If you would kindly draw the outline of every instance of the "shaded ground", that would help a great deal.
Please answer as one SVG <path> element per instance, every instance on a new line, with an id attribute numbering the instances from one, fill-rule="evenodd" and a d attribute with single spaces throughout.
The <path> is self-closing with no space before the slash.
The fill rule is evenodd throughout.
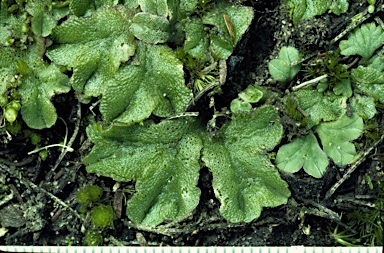
<path id="1" fill-rule="evenodd" d="M 365 156 L 360 165 L 351 176 L 329 199 L 325 199 L 326 192 L 348 171 L 349 167 L 341 168 L 331 165 L 323 179 L 315 179 L 301 172 L 292 175 L 282 174 L 283 178 L 289 183 L 292 194 L 288 204 L 277 208 L 264 209 L 260 218 L 256 221 L 246 224 L 228 224 L 218 213 L 219 203 L 215 198 L 211 185 L 211 176 L 208 170 L 203 168 L 199 182 L 199 186 L 202 190 L 201 202 L 195 211 L 188 217 L 178 223 L 173 223 L 154 229 L 139 227 L 129 223 L 122 208 L 122 216 L 114 221 L 114 228 L 102 231 L 106 242 L 112 245 L 245 245 L 315 245 L 331 246 L 336 244 L 331 232 L 337 225 L 341 228 L 348 229 L 347 219 L 339 219 L 339 215 L 353 209 L 365 212 L 376 198 L 366 180 L 368 174 L 372 180 L 383 181 L 382 158 L 384 147 L 381 141 L 370 153 Z M 0 244 L 53 245 L 81 245 L 84 230 L 89 224 L 89 217 L 79 212 L 80 208 L 75 199 L 75 193 L 82 186 L 93 183 L 102 187 L 104 192 L 101 202 L 114 204 L 115 208 L 122 207 L 120 194 L 113 191 L 115 182 L 107 178 L 100 178 L 92 174 L 87 174 L 81 162 L 91 146 L 87 139 L 85 131 L 86 117 L 90 112 L 89 105 L 79 105 L 74 96 L 55 96 L 55 103 L 59 116 L 65 121 L 68 128 L 68 138 L 75 137 L 70 144 L 75 151 L 67 153 L 63 156 L 58 148 L 48 149 L 48 158 L 44 161 L 36 155 L 27 155 L 34 147 L 26 136 L 9 137 L 3 136 L 0 145 L 0 184 L 9 187 L 0 191 L 4 198 L 0 199 L 1 227 L 6 227 L 6 233 L 0 237 Z M 352 17 L 367 7 L 366 1 L 355 1 L 351 3 L 348 13 L 340 17 L 327 14 L 294 27 L 289 20 L 287 11 L 279 1 L 255 1 L 244 2 L 254 7 L 255 17 L 249 32 L 238 46 L 232 58 L 228 61 L 229 71 L 227 81 L 222 95 L 217 95 L 215 99 L 218 106 L 228 107 L 231 100 L 237 97 L 237 93 L 249 85 L 256 83 L 282 93 L 291 85 L 305 76 L 303 72 L 286 87 L 273 82 L 268 72 L 267 63 L 276 56 L 283 45 L 291 45 L 303 52 L 323 52 L 338 48 L 328 42 L 341 32 Z M 66 131 L 65 124 L 59 120 L 52 129 L 39 131 L 42 139 L 42 146 L 61 142 L 65 137 Z M 361 150 L 368 150 L 374 142 L 362 138 L 359 142 Z M 133 189 L 132 183 L 122 183 L 119 189 Z M 384 128 L 380 117 L 378 131 Z"/>

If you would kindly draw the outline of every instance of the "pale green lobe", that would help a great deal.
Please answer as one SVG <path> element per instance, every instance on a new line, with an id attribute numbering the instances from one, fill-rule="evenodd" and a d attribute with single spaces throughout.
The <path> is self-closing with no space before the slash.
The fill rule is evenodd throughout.
<path id="1" fill-rule="evenodd" d="M 358 114 L 354 113 L 351 117 L 345 115 L 340 119 L 336 121 L 323 123 L 316 127 L 316 132 L 318 133 L 323 149 L 332 160 L 338 165 L 346 165 L 350 163 L 353 159 L 356 154 L 355 146 L 349 141 L 351 141 L 361 136 L 364 126 L 363 120 Z"/>
<path id="2" fill-rule="evenodd" d="M 318 92 L 314 90 L 309 90 L 301 89 L 295 93 L 299 105 L 301 109 L 305 111 L 310 116 L 306 120 L 308 129 L 318 124 L 322 121 L 332 121 L 336 120 L 340 118 L 345 114 L 346 110 L 346 98 L 333 95 L 324 96 L 323 94 Z"/>
<path id="3" fill-rule="evenodd" d="M 301 20 L 304 19 L 310 19 L 318 15 L 321 15 L 327 11 L 331 3 L 331 0 L 288 0 L 286 3 L 288 9 L 293 9 L 293 14 L 292 19 L 295 25 L 296 24 Z"/>
<path id="4" fill-rule="evenodd" d="M 245 90 L 239 93 L 238 96 L 239 98 L 246 102 L 253 103 L 257 103 L 263 96 L 263 92 L 258 89 L 257 87 L 253 86 L 248 86 Z"/>
<path id="5" fill-rule="evenodd" d="M 117 72 L 121 63 L 126 62 L 135 52 L 135 45 L 134 36 L 130 33 L 129 28 L 133 14 L 127 9 L 122 6 L 116 6 L 112 8 L 103 8 L 95 12 L 89 17 L 79 17 L 72 16 L 62 24 L 54 29 L 52 36 L 53 40 L 61 45 L 48 50 L 46 55 L 57 64 L 73 68 L 73 74 L 70 81 L 73 88 L 79 93 L 83 92 L 86 98 L 100 95 L 105 89 L 104 82 L 109 79 Z"/>
<path id="6" fill-rule="evenodd" d="M 121 69 L 112 81 L 108 83 L 108 87 L 103 96 L 100 107 L 104 119 L 108 122 L 112 121 L 129 125 L 130 124 L 141 121 L 149 117 L 152 112 L 155 116 L 166 117 L 183 112 L 191 97 L 190 90 L 184 85 L 184 75 L 182 63 L 176 57 L 171 49 L 165 46 L 153 45 L 142 43 L 138 43 L 137 54 L 137 65 L 128 65 Z"/>
<path id="7" fill-rule="evenodd" d="M 94 0 L 70 0 L 69 4 L 69 8 L 72 14 L 77 15 L 75 16 L 80 16 L 84 15 L 87 10 L 89 6 L 93 1 Z"/>
<path id="8" fill-rule="evenodd" d="M 282 146 L 278 151 L 276 158 L 276 164 L 279 169 L 286 172 L 293 173 L 298 172 L 302 167 L 306 173 L 316 178 L 321 178 L 326 170 L 329 163 L 328 158 L 324 151 L 320 147 L 312 131 L 306 136 L 297 138 L 293 140 L 289 143 Z"/>
<path id="9" fill-rule="evenodd" d="M 383 75 L 384 64 L 380 57 L 377 57 L 369 66 L 365 67 L 361 65 L 351 71 L 351 75 L 354 81 L 357 85 L 357 88 L 364 93 L 383 103 L 384 101 L 384 73 Z"/>
<path id="10" fill-rule="evenodd" d="M 343 79 L 338 82 L 333 88 L 334 93 L 337 95 L 341 95 L 345 97 L 351 97 L 353 94 L 351 83 L 351 81 L 348 77 L 347 79 Z"/>
<path id="11" fill-rule="evenodd" d="M 308 19 L 312 18 L 317 15 L 321 15 L 327 11 L 330 5 L 331 1 L 332 0 L 306 0 L 306 9 L 304 14 L 302 17 L 302 19 Z"/>
<path id="12" fill-rule="evenodd" d="M 221 204 L 220 211 L 224 218 L 231 222 L 249 222 L 258 218 L 263 207 L 274 207 L 280 205 L 285 204 L 290 194 L 286 182 L 281 179 L 279 173 L 266 156 L 267 151 L 273 149 L 280 141 L 283 134 L 283 130 L 282 126 L 279 122 L 279 117 L 274 107 L 270 106 L 264 106 L 251 113 L 242 113 L 234 114 L 232 120 L 224 127 L 223 131 L 210 141 L 205 141 L 204 146 L 202 159 L 213 175 L 213 186 L 215 193 Z"/>
<path id="13" fill-rule="evenodd" d="M 70 89 L 68 82 L 68 77 L 60 72 L 58 67 L 52 64 L 48 65 L 41 58 L 43 47 L 43 41 L 36 38 L 35 43 L 28 47 L 26 51 L 22 51 L 16 52 L 11 49 L 6 49 L 0 48 L 0 52 L 2 56 L 0 67 L 0 77 L 4 77 L 7 80 L 12 81 L 11 77 L 19 73 L 16 59 L 23 63 L 24 67 L 29 69 L 19 77 L 21 83 L 18 91 L 21 96 L 21 113 L 24 120 L 28 127 L 38 129 L 48 128 L 55 124 L 57 117 L 56 109 L 50 100 L 55 94 L 67 93 Z"/>
<path id="14" fill-rule="evenodd" d="M 145 12 L 156 15 L 160 16 L 167 17 L 169 13 L 167 0 L 138 0 L 138 4 L 140 5 L 142 11 Z"/>
<path id="15" fill-rule="evenodd" d="M 204 59 L 206 56 L 205 52 L 208 50 L 209 46 L 209 42 L 208 37 L 205 32 L 204 30 L 204 26 L 201 20 L 196 18 L 194 19 L 188 20 L 185 26 L 185 35 L 184 50 L 190 55 L 198 59 Z"/>
<path id="16" fill-rule="evenodd" d="M 56 21 L 51 12 L 46 11 L 46 9 L 50 7 L 51 3 L 51 1 L 29 1 L 26 7 L 26 10 L 31 14 L 32 18 L 31 26 L 32 28 L 33 33 L 38 36 L 43 36 L 43 37 L 47 36 L 51 34 L 52 30 L 56 25 Z"/>
<path id="17" fill-rule="evenodd" d="M 124 6 L 126 6 L 128 8 L 133 9 L 139 7 L 139 5 L 138 0 L 128 0 L 124 2 Z"/>
<path id="18" fill-rule="evenodd" d="M 375 103 L 375 99 L 372 97 L 367 96 L 363 96 L 356 94 L 351 100 L 351 105 L 353 112 L 358 114 L 360 116 L 365 120 L 373 118 L 377 112 Z"/>
<path id="19" fill-rule="evenodd" d="M 243 101 L 237 98 L 233 100 L 232 101 L 230 105 L 231 112 L 235 113 L 244 112 L 248 112 L 252 110 L 252 105 L 248 102 Z"/>
<path id="20" fill-rule="evenodd" d="M 136 125 L 129 127 L 114 126 L 106 130 L 102 130 L 100 125 L 92 125 L 87 128 L 87 134 L 95 144 L 91 152 L 84 160 L 88 172 L 110 177 L 118 181 L 136 181 L 135 187 L 136 192 L 127 204 L 127 215 L 133 222 L 153 226 L 157 225 L 166 219 L 177 219 L 192 211 L 199 204 L 200 190 L 196 187 L 199 176 L 199 161 L 202 142 L 197 132 L 200 128 L 193 119 L 185 118 L 180 118 L 176 120 L 165 120 L 158 124 L 146 120 L 143 125 Z"/>
<path id="21" fill-rule="evenodd" d="M 222 4 L 217 4 L 208 12 L 203 16 L 202 20 L 203 24 L 216 27 L 214 29 L 210 29 L 209 37 L 210 39 L 210 46 L 213 51 L 218 58 L 223 59 L 227 59 L 232 53 L 235 46 L 241 38 L 248 28 L 254 16 L 252 8 L 243 6 Z M 232 38 L 224 19 L 224 15 L 227 15 L 233 29 L 233 33 L 234 37 Z"/>
<path id="22" fill-rule="evenodd" d="M 380 25 L 376 26 L 374 22 L 373 23 L 363 24 L 360 29 L 359 27 L 350 33 L 347 40 L 344 40 L 339 43 L 339 47 L 342 55 L 360 55 L 366 60 L 371 57 L 376 50 L 383 45 L 384 41 L 384 33 L 383 29 Z"/>
<path id="23" fill-rule="evenodd" d="M 181 15 L 191 15 L 196 10 L 197 6 L 199 0 L 179 0 L 179 5 L 176 7 L 179 11 Z M 172 6 L 175 8 L 176 5 Z"/>
<path id="24" fill-rule="evenodd" d="M 22 97 L 22 105 L 21 112 L 23 119 L 30 128 L 38 129 L 49 128 L 55 124 L 57 117 L 56 110 L 50 99 L 56 94 L 65 93 L 69 92 L 70 88 L 67 76 L 61 73 L 57 67 L 52 65 L 47 65 L 42 62 L 37 62 L 32 66 L 33 70 L 33 74 L 26 76 L 23 80 L 19 90 L 18 90 Z"/>
<path id="25" fill-rule="evenodd" d="M 162 16 L 154 15 L 149 13 L 145 13 L 141 12 L 142 13 L 137 13 L 134 17 L 132 21 L 131 30 L 135 37 L 145 42 L 154 44 L 163 43 L 167 41 L 169 36 L 169 32 L 168 31 L 169 27 L 169 23 L 168 19 Z"/>
<path id="26" fill-rule="evenodd" d="M 52 8 L 52 0 L 31 0 L 33 1 L 28 1 L 24 9 L 32 16 L 31 21 L 31 28 L 33 33 L 38 36 L 46 37 L 52 33 L 52 31 L 57 24 L 58 20 L 62 18 L 68 14 L 68 12 L 65 8 L 61 9 Z"/>
<path id="27" fill-rule="evenodd" d="M 263 96 L 263 92 L 260 90 L 255 86 L 248 86 L 246 89 L 238 94 L 238 98 L 232 100 L 231 105 L 230 103 L 230 108 L 233 113 L 244 112 L 248 112 L 252 110 L 252 106 L 251 103 L 257 103 Z"/>
<path id="28" fill-rule="evenodd" d="M 299 55 L 299 51 L 293 47 L 284 47 L 286 46 L 282 47 L 279 53 L 279 57 L 278 59 L 274 59 L 269 62 L 268 67 L 269 71 L 274 79 L 277 81 L 285 83 L 291 81 L 296 75 L 299 72 L 301 65 L 299 64 L 292 66 L 290 65 L 295 61 L 299 60 L 300 56 Z"/>
<path id="29" fill-rule="evenodd" d="M 349 6 L 348 1 L 349 0 L 334 0 L 331 5 L 330 7 L 330 11 L 335 14 L 339 16 L 340 14 L 348 12 L 347 11 Z"/>
<path id="30" fill-rule="evenodd" d="M 171 1 L 167 1 L 168 13 L 168 18 L 172 24 L 178 23 L 181 20 L 186 21 L 185 17 L 193 15 L 196 11 L 199 0 L 173 0 Z"/>

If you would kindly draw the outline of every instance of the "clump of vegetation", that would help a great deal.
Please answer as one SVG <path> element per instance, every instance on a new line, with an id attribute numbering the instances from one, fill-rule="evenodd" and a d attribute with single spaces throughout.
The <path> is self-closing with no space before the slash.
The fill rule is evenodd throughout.
<path id="1" fill-rule="evenodd" d="M 347 214 L 347 218 L 350 222 L 351 228 L 358 232 L 356 236 L 360 239 L 360 243 L 365 246 L 382 246 L 384 237 L 383 231 L 384 223 L 384 183 L 380 181 L 371 182 L 370 186 L 376 197 L 372 208 L 367 208 L 364 210 L 355 210 Z"/>
<path id="2" fill-rule="evenodd" d="M 114 213 L 113 209 L 111 205 L 107 205 L 99 204 L 91 209 L 90 214 L 91 220 L 94 226 L 98 227 L 103 229 L 108 227 L 112 227 L 114 218 Z"/>
<path id="3" fill-rule="evenodd" d="M 305 19 L 310 19 L 316 16 L 324 14 L 327 11 L 331 12 L 337 15 L 347 12 L 349 5 L 347 0 L 337 0 L 333 1 L 323 0 L 289 0 L 285 2 L 293 23 L 296 24 Z"/>
<path id="4" fill-rule="evenodd" d="M 88 172 L 112 178 L 117 181 L 135 181 L 135 191 L 127 202 L 126 214 L 134 223 L 155 226 L 167 220 L 177 220 L 192 212 L 200 201 L 201 190 L 197 186 L 201 167 L 207 167 L 212 174 L 212 185 L 216 198 L 221 202 L 220 213 L 228 222 L 249 222 L 258 218 L 263 208 L 286 204 L 291 194 L 287 183 L 281 178 L 277 168 L 293 174 L 303 168 L 311 177 L 322 178 L 331 158 L 336 165 L 342 166 L 352 163 L 359 155 L 353 142 L 362 136 L 365 122 L 374 116 L 380 103 L 384 103 L 384 64 L 381 57 L 374 52 L 384 44 L 383 28 L 372 23 L 361 26 L 339 44 L 340 52 L 327 52 L 321 63 L 312 69 L 315 78 L 322 78 L 294 88 L 290 94 L 284 97 L 254 85 L 249 86 L 233 100 L 226 114 L 229 119 L 213 135 L 206 131 L 207 127 L 192 109 L 196 99 L 204 95 L 212 97 L 209 107 L 216 111 L 213 95 L 220 92 L 226 76 L 226 62 L 253 20 L 253 10 L 235 1 L 206 0 L 178 1 L 160 1 L 156 4 L 149 0 L 135 1 L 76 1 L 54 2 L 48 1 L 2 1 L 0 12 L 0 79 L 0 105 L 3 111 L 2 120 L 10 130 L 23 120 L 30 129 L 51 128 L 57 122 L 57 112 L 51 100 L 56 94 L 66 94 L 72 89 L 81 102 L 88 103 L 93 99 L 99 99 L 100 118 L 87 126 L 87 135 L 94 145 L 84 161 Z M 87 186 L 76 194 L 84 213 L 88 212 L 93 227 L 86 235 L 85 244 L 101 244 L 98 230 L 113 227 L 113 207 L 100 201 L 102 190 L 96 186 Z M 338 15 L 346 11 L 347 1 L 289 0 L 287 4 L 294 22 L 330 11 Z M 277 81 L 288 85 L 301 69 L 300 52 L 292 47 L 282 47 L 278 59 L 271 60 L 269 67 L 272 77 Z M 294 139 L 289 143 L 278 147 L 284 136 L 284 127 L 280 120 L 280 113 L 273 102 L 264 103 L 270 95 L 286 106 L 284 112 L 309 133 Z M 341 63 L 340 56 L 362 56 L 357 68 L 349 69 Z M 277 146 L 276 160 L 272 152 Z"/>
<path id="5" fill-rule="evenodd" d="M 350 227 L 350 230 L 341 230 L 337 225 L 334 230 L 330 235 L 338 245 L 339 244 L 346 246 L 383 246 L 384 234 L 383 235 L 384 213 L 384 185 L 382 181 L 373 181 L 368 177 L 368 184 L 375 196 L 375 200 L 372 206 L 351 211 L 346 213 L 346 218 Z M 351 231 L 358 231 L 356 232 L 349 232 Z"/>
<path id="6" fill-rule="evenodd" d="M 238 98 L 235 99 L 231 101 L 230 107 L 231 111 L 235 113 L 240 112 L 248 112 L 252 110 L 252 103 L 256 103 L 260 101 L 264 94 L 263 93 L 260 89 L 259 87 L 253 86 L 248 86 L 247 89 L 246 89 L 238 94 Z"/>
<path id="7" fill-rule="evenodd" d="M 103 245 L 103 237 L 98 231 L 92 230 L 88 230 L 85 234 L 83 241 L 83 244 L 87 246 L 99 246 Z"/>
<path id="8" fill-rule="evenodd" d="M 276 163 L 279 169 L 293 173 L 302 168 L 310 175 L 320 179 L 329 165 L 328 156 L 338 165 L 346 165 L 354 161 L 359 156 L 352 141 L 358 138 L 363 134 L 364 122 L 372 118 L 376 113 L 376 107 L 380 107 L 379 103 L 384 101 L 383 85 L 384 79 L 381 71 L 384 69 L 384 62 L 380 55 L 374 55 L 375 50 L 384 44 L 384 32 L 380 26 L 370 23 L 352 31 L 348 39 L 339 42 L 340 52 L 326 52 L 323 58 L 314 60 L 315 64 L 308 63 L 305 70 L 313 79 L 293 87 L 292 92 L 282 99 L 285 106 L 285 111 L 289 117 L 298 122 L 297 126 L 305 128 L 310 131 L 307 136 L 301 136 L 282 146 L 278 151 L 276 158 Z M 340 54 L 349 56 L 356 54 L 362 56 L 357 68 L 350 68 L 340 62 Z M 289 81 L 294 77 L 288 60 L 285 68 L 278 68 L 281 76 L 289 76 Z M 271 74 L 276 80 L 276 73 L 271 70 Z M 272 63 L 277 60 L 271 60 L 270 65 L 277 65 Z M 318 143 L 317 139 L 321 140 L 321 147 Z M 286 78 L 279 81 L 284 82 Z M 287 49 L 282 48 L 281 52 Z"/>
<path id="9" fill-rule="evenodd" d="M 102 195 L 102 190 L 99 186 L 93 185 L 88 185 L 78 190 L 76 194 L 76 198 L 79 203 L 87 207 L 88 206 L 90 206 L 96 202 L 100 200 L 100 198 Z"/>
<path id="10" fill-rule="evenodd" d="M 100 200 L 103 192 L 100 186 L 94 185 L 89 185 L 82 188 L 77 191 L 76 196 L 77 201 L 81 204 L 80 211 L 83 213 L 88 213 L 91 222 L 91 226 L 85 231 L 85 235 L 83 241 L 84 244 L 88 246 L 97 246 L 103 244 L 103 234 L 105 229 L 113 227 L 113 221 L 115 218 L 114 211 L 111 205 L 107 204 L 102 204 Z"/>

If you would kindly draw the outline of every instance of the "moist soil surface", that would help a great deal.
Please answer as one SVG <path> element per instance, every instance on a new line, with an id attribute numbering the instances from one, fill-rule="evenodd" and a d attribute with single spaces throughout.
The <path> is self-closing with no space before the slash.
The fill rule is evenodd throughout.
<path id="1" fill-rule="evenodd" d="M 79 104 L 74 94 L 54 97 L 55 106 L 61 119 L 51 129 L 36 131 L 41 137 L 41 146 L 63 142 L 68 129 L 68 140 L 74 152 L 63 152 L 60 148 L 49 148 L 47 159 L 43 160 L 36 154 L 27 155 L 34 147 L 26 136 L 2 136 L 0 147 L 0 183 L 7 188 L 1 189 L 0 218 L 1 222 L 0 245 L 82 245 L 85 232 L 90 225 L 89 212 L 83 212 L 75 197 L 77 190 L 85 185 L 94 184 L 103 188 L 103 194 L 100 202 L 114 206 L 116 218 L 112 227 L 101 231 L 105 245 L 196 246 L 233 246 L 300 245 L 337 246 L 335 231 L 346 231 L 350 234 L 357 233 L 342 214 L 355 210 L 361 212 L 367 211 L 375 200 L 375 196 L 371 190 L 367 181 L 367 176 L 373 180 L 383 181 L 382 158 L 384 147 L 381 142 L 368 141 L 363 138 L 357 142 L 363 151 L 373 147 L 370 152 L 365 154 L 359 165 L 351 175 L 329 198 L 325 198 L 326 193 L 349 170 L 350 166 L 341 167 L 330 164 L 323 178 L 316 179 L 301 171 L 294 174 L 280 173 L 288 183 L 292 194 L 287 204 L 274 208 L 264 208 L 259 219 L 250 223 L 230 224 L 219 215 L 220 204 L 215 197 L 211 184 L 212 174 L 204 167 L 200 173 L 199 186 L 202 191 L 201 200 L 198 206 L 190 215 L 179 221 L 168 222 L 155 228 L 143 227 L 130 223 L 125 214 L 124 202 L 129 193 L 124 193 L 114 188 L 134 190 L 133 182 L 116 184 L 113 180 L 87 173 L 82 163 L 83 157 L 89 152 L 92 145 L 87 138 L 85 129 L 88 114 L 97 113 L 97 106 Z M 226 84 L 222 87 L 223 93 L 215 95 L 215 102 L 218 107 L 228 107 L 231 100 L 237 97 L 238 92 L 253 84 L 258 84 L 283 94 L 291 87 L 305 78 L 305 73 L 299 73 L 293 81 L 283 85 L 273 81 L 268 71 L 268 62 L 277 57 L 279 51 L 282 46 L 292 46 L 309 55 L 318 54 L 337 49 L 337 43 L 332 45 L 331 40 L 344 30 L 352 17 L 366 9 L 367 1 L 350 1 L 348 12 L 339 16 L 327 14 L 293 25 L 283 2 L 256 0 L 242 2 L 254 8 L 255 16 L 251 26 L 231 57 L 227 62 L 228 72 Z M 373 14 L 366 22 L 372 21 L 374 17 L 382 17 L 382 13 L 378 12 Z M 380 114 L 376 117 L 380 129 L 384 128 Z M 280 145 L 289 141 L 285 138 Z M 202 99 L 201 103 L 210 103 Z"/>

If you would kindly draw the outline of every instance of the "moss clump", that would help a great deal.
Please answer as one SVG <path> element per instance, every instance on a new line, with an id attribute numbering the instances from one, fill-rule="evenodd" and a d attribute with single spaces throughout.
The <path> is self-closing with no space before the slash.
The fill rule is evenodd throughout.
<path id="1" fill-rule="evenodd" d="M 87 246 L 101 246 L 103 243 L 103 239 L 102 235 L 99 232 L 92 230 L 88 231 L 87 231 L 85 235 L 83 240 L 83 244 Z"/>
<path id="2" fill-rule="evenodd" d="M 93 207 L 90 214 L 91 216 L 91 220 L 94 226 L 102 228 L 111 227 L 113 223 L 112 223 L 114 219 L 114 213 L 113 209 L 111 205 L 106 205 L 100 204 L 100 205 Z"/>
<path id="3" fill-rule="evenodd" d="M 85 206 L 89 206 L 94 202 L 98 201 L 100 198 L 102 194 L 102 190 L 99 186 L 93 185 L 88 185 L 78 190 L 78 191 L 76 194 L 77 201 L 81 204 Z"/>

